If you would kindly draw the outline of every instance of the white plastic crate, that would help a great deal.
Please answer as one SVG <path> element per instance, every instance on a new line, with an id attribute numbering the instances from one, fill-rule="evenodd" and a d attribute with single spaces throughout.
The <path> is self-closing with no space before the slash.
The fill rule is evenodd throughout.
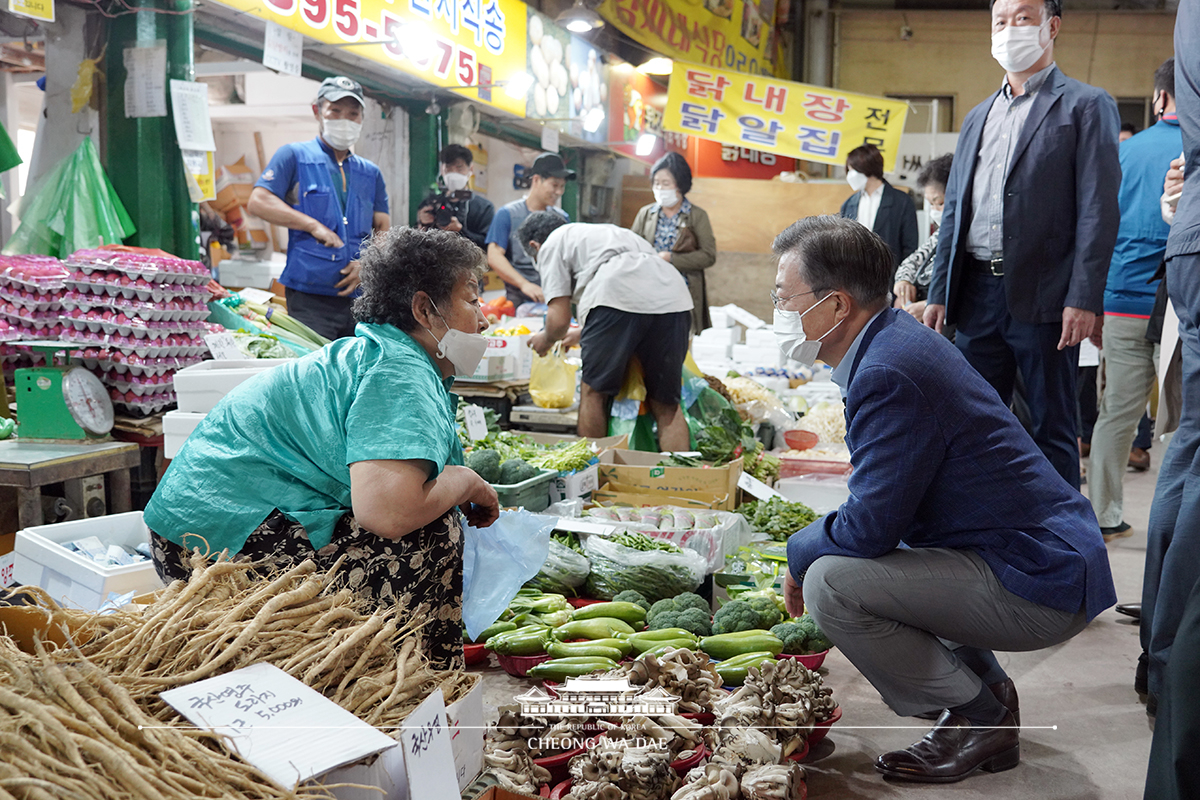
<path id="1" fill-rule="evenodd" d="M 95 535 L 104 544 L 116 544 L 132 549 L 139 544 L 149 542 L 149 532 L 139 511 L 27 528 L 16 534 L 14 576 L 18 584 L 39 586 L 47 591 L 58 603 L 90 610 L 99 609 L 110 593 L 147 592 L 161 588 L 162 584 L 151 561 L 124 566 L 103 567 L 61 545 Z"/>
<path id="2" fill-rule="evenodd" d="M 179 411 L 206 413 L 214 408 L 226 394 L 240 384 L 264 371 L 294 359 L 249 359 L 245 360 L 219 360 L 207 361 L 182 369 L 175 374 L 174 385 Z"/>
<path id="3" fill-rule="evenodd" d="M 163 427 L 164 439 L 163 456 L 167 459 L 172 459 L 176 457 L 183 443 L 205 417 L 206 413 L 182 411 L 172 411 L 166 413 L 163 418 Z"/>

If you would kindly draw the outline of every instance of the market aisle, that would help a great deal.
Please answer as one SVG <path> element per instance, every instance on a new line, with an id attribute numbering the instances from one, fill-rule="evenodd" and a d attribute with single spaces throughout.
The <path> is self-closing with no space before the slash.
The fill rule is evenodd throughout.
<path id="1" fill-rule="evenodd" d="M 809 798 L 839 800 L 916 797 L 922 800 L 997 798 L 1056 800 L 1134 800 L 1141 797 L 1152 734 L 1143 708 L 1132 689 L 1133 670 L 1139 650 L 1136 625 L 1109 609 L 1098 617 L 1083 633 L 1062 646 L 1033 653 L 1000 654 L 1000 660 L 1018 685 L 1026 731 L 1022 737 L 1022 764 L 1015 769 L 994 775 L 980 773 L 954 785 L 886 783 L 872 768 L 877 754 L 909 745 L 929 728 L 919 720 L 899 719 L 882 703 L 877 693 L 835 649 L 821 670 L 845 713 L 825 744 L 820 746 L 807 763 Z M 1133 536 L 1108 545 L 1118 597 L 1132 603 L 1140 598 L 1146 526 L 1163 446 L 1154 448 L 1154 467 L 1146 473 L 1126 475 L 1126 519 L 1136 530 Z M 528 688 L 529 683 L 494 668 L 484 671 L 485 719 L 496 719 L 495 708 Z M 898 729 L 894 726 L 912 724 L 913 729 Z"/>

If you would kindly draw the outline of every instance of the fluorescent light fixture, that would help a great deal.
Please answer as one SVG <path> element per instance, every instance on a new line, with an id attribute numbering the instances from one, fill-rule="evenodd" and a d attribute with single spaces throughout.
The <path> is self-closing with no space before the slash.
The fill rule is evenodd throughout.
<path id="1" fill-rule="evenodd" d="M 657 142 L 658 138 L 655 134 L 646 132 L 641 134 L 636 143 L 635 152 L 638 156 L 648 156 L 653 150 Z"/>
<path id="2" fill-rule="evenodd" d="M 586 5 L 583 0 L 574 0 L 573 6 L 557 16 L 556 22 L 571 32 L 579 34 L 588 33 L 605 25 L 604 20 L 593 10 Z"/>
<path id="3" fill-rule="evenodd" d="M 654 56 L 639 66 L 638 71 L 644 74 L 655 75 L 670 75 L 673 69 L 673 63 L 672 59 L 662 56 Z"/>
<path id="4" fill-rule="evenodd" d="M 586 113 L 583 118 L 583 127 L 586 132 L 593 133 L 599 130 L 605 119 L 605 113 L 602 107 L 596 106 Z"/>
<path id="5" fill-rule="evenodd" d="M 410 22 L 403 26 L 399 34 L 400 43 L 405 56 L 415 63 L 420 64 L 426 63 L 433 58 L 434 38 L 426 26 L 418 22 Z"/>
<path id="6" fill-rule="evenodd" d="M 533 76 L 528 73 L 523 71 L 513 75 L 505 82 L 506 86 L 505 91 L 506 95 L 514 99 L 520 99 L 526 97 L 530 88 L 534 81 Z"/>

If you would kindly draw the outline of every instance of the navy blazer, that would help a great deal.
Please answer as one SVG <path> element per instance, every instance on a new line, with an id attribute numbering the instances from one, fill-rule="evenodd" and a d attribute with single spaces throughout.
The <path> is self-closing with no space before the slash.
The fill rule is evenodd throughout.
<path id="1" fill-rule="evenodd" d="M 797 583 L 815 560 L 824 555 L 876 558 L 901 546 L 964 549 L 979 553 L 1006 589 L 1027 600 L 1066 612 L 1086 611 L 1089 620 L 1116 602 L 1106 548 L 1089 501 L 1059 475 L 994 391 L 950 342 L 901 310 L 889 309 L 880 314 L 864 334 L 850 376 L 846 401 L 847 441 L 854 469 L 849 480 L 850 498 L 839 508 L 791 536 L 787 545 L 788 565 Z"/>
<path id="2" fill-rule="evenodd" d="M 893 269 L 917 249 L 919 240 L 917 219 L 914 203 L 908 193 L 893 187 L 885 180 L 883 192 L 872 230 L 887 243 L 894 256 Z M 862 191 L 855 193 L 844 202 L 840 211 L 840 217 L 856 220 Z"/>
<path id="3" fill-rule="evenodd" d="M 1030 323 L 1060 322 L 1064 306 L 1103 313 L 1103 295 L 1119 224 L 1118 192 L 1121 176 L 1118 154 L 1119 117 L 1116 103 L 1105 91 L 1070 78 L 1054 68 L 1034 98 L 1030 113 L 1019 135 L 1005 184 L 1003 257 L 1008 310 L 1015 320 Z M 947 323 L 957 322 L 969 226 L 974 212 L 972 201 L 973 182 L 984 126 L 998 92 L 969 112 L 962 126 L 946 191 L 946 198 L 928 301 L 946 304 Z"/>

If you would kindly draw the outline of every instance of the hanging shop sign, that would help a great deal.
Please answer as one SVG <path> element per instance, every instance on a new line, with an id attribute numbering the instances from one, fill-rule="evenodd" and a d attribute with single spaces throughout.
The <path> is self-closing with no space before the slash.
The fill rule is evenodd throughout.
<path id="1" fill-rule="evenodd" d="M 55 22 L 54 0 L 8 0 L 7 9 L 10 13 L 47 22 Z"/>
<path id="2" fill-rule="evenodd" d="M 614 151 L 646 163 L 652 163 L 671 150 L 686 155 L 692 138 L 685 134 L 666 132 L 663 128 L 663 114 L 667 101 L 667 88 L 627 64 L 610 67 L 608 90 L 608 133 L 607 140 Z M 652 134 L 655 138 L 653 148 L 640 156 L 637 152 L 637 143 L 643 134 Z"/>
<path id="3" fill-rule="evenodd" d="M 846 93 L 828 88 L 748 75 L 691 64 L 675 62 L 664 120 L 664 129 L 809 161 L 843 165 L 849 151 L 863 144 L 875 144 L 883 154 L 885 172 L 893 172 L 907 110 L 906 102 L 878 97 Z"/>
<path id="4" fill-rule="evenodd" d="M 598 11 L 603 17 L 628 36 L 652 50 L 677 60 L 745 73 L 767 75 L 775 74 L 777 44 L 774 26 L 776 0 L 611 0 L 605 0 Z"/>
<path id="5" fill-rule="evenodd" d="M 257 18 L 273 22 L 322 43 L 341 46 L 375 42 L 352 47 L 349 52 L 392 67 L 469 98 L 523 117 L 526 98 L 511 98 L 501 84 L 526 71 L 526 6 L 519 0 L 305 0 L 219 0 L 224 5 Z"/>
<path id="6" fill-rule="evenodd" d="M 771 179 L 786 171 L 796 170 L 796 159 L 747 147 L 692 137 L 687 156 L 695 177 L 704 177 L 754 179 Z"/>
<path id="7" fill-rule="evenodd" d="M 548 17 L 528 7 L 528 21 L 527 61 L 533 81 L 527 96 L 525 114 L 527 118 L 546 121 L 545 126 L 591 142 L 600 143 L 606 141 L 607 127 L 608 68 L 602 52 L 580 37 L 573 35 L 557 25 Z"/>

